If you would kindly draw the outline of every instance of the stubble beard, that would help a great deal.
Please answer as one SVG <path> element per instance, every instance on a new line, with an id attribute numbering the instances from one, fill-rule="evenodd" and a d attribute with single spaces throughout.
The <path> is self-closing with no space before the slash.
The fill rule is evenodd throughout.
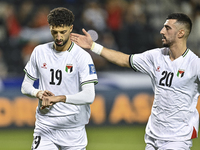
<path id="1" fill-rule="evenodd" d="M 69 40 L 65 40 L 64 42 L 63 40 L 63 44 L 57 44 L 57 42 L 55 41 L 53 42 L 57 45 L 56 46 L 60 47 L 64 46 L 67 42 Z"/>
<path id="2" fill-rule="evenodd" d="M 163 45 L 162 43 L 163 47 L 170 47 L 168 43 L 163 43 Z"/>
<path id="3" fill-rule="evenodd" d="M 163 41 L 163 45 L 162 43 L 163 47 L 170 47 L 171 46 L 173 42 L 172 41 L 168 41 L 165 37 L 165 44 Z"/>

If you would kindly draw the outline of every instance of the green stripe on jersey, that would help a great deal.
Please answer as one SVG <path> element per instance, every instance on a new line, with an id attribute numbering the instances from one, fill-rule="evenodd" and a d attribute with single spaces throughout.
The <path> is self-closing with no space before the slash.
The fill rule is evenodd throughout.
<path id="1" fill-rule="evenodd" d="M 69 49 L 68 50 L 69 53 L 72 49 L 74 45 L 73 41 Z"/>
<path id="2" fill-rule="evenodd" d="M 189 49 L 187 49 L 183 54 L 182 56 L 185 57 L 189 51 Z"/>
<path id="3" fill-rule="evenodd" d="M 95 85 L 99 82 L 96 80 L 92 80 L 88 81 L 81 83 L 81 87 L 82 86 L 89 83 L 94 83 Z"/>
<path id="4" fill-rule="evenodd" d="M 32 80 L 37 80 L 37 79 L 29 75 L 27 71 L 26 70 L 25 68 L 24 70 L 25 74 Z"/>

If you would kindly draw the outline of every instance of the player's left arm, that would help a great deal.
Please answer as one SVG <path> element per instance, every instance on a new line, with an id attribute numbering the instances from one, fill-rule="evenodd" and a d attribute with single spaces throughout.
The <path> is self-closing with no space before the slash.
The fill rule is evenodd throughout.
<path id="1" fill-rule="evenodd" d="M 82 87 L 82 91 L 78 92 L 77 94 L 69 95 L 50 96 L 43 96 L 42 101 L 42 106 L 46 107 L 49 106 L 50 106 L 58 102 L 62 102 L 70 104 L 79 105 L 90 104 L 94 101 L 95 95 L 95 90 L 94 83 L 87 83 L 89 84 L 84 84 Z"/>

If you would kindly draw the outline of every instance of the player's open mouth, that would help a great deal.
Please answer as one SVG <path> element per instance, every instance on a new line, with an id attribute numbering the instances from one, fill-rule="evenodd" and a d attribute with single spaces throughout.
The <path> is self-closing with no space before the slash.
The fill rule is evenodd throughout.
<path id="1" fill-rule="evenodd" d="M 166 39 L 166 37 L 162 35 L 162 41 L 165 41 Z"/>
<path id="2" fill-rule="evenodd" d="M 62 46 L 63 45 L 63 41 L 61 40 L 56 40 L 55 43 L 57 46 Z"/>
<path id="3" fill-rule="evenodd" d="M 61 45 L 63 41 L 56 41 L 56 43 L 60 45 L 60 43 Z"/>
<path id="4" fill-rule="evenodd" d="M 162 39 L 166 39 L 167 38 L 163 35 L 162 34 Z"/>

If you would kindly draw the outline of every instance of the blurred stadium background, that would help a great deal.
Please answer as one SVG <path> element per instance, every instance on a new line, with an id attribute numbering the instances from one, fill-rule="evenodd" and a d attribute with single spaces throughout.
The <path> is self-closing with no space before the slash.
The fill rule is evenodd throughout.
<path id="1" fill-rule="evenodd" d="M 62 6 L 71 9 L 75 15 L 74 29 L 73 32 L 81 33 L 82 28 L 88 30 L 92 29 L 97 31 L 99 35 L 97 42 L 107 47 L 129 54 L 142 52 L 149 49 L 157 47 L 161 47 L 161 37 L 159 33 L 168 14 L 175 12 L 183 12 L 192 18 L 193 24 L 193 30 L 188 41 L 188 47 L 198 55 L 200 56 L 200 0 L 99 0 L 0 0 L 0 149 L 5 150 L 25 150 L 30 149 L 35 118 L 35 109 L 37 105 L 37 100 L 28 98 L 22 95 L 20 91 L 21 84 L 24 74 L 23 69 L 28 60 L 33 49 L 36 45 L 47 42 L 52 40 L 47 22 L 47 15 L 51 9 Z M 143 150 L 145 146 L 144 139 L 145 126 L 150 112 L 153 99 L 153 94 L 150 79 L 146 76 L 142 74 L 136 73 L 130 69 L 119 67 L 108 62 L 96 54 L 90 53 L 94 61 L 98 75 L 99 83 L 96 87 L 96 97 L 94 102 L 91 106 L 91 117 L 90 122 L 87 126 L 87 130 L 89 143 L 86 150 L 120 150 L 124 149 L 129 150 Z M 195 139 L 193 150 L 199 150 L 200 144 L 199 139 Z M 200 112 L 200 104 L 197 107 Z"/>

